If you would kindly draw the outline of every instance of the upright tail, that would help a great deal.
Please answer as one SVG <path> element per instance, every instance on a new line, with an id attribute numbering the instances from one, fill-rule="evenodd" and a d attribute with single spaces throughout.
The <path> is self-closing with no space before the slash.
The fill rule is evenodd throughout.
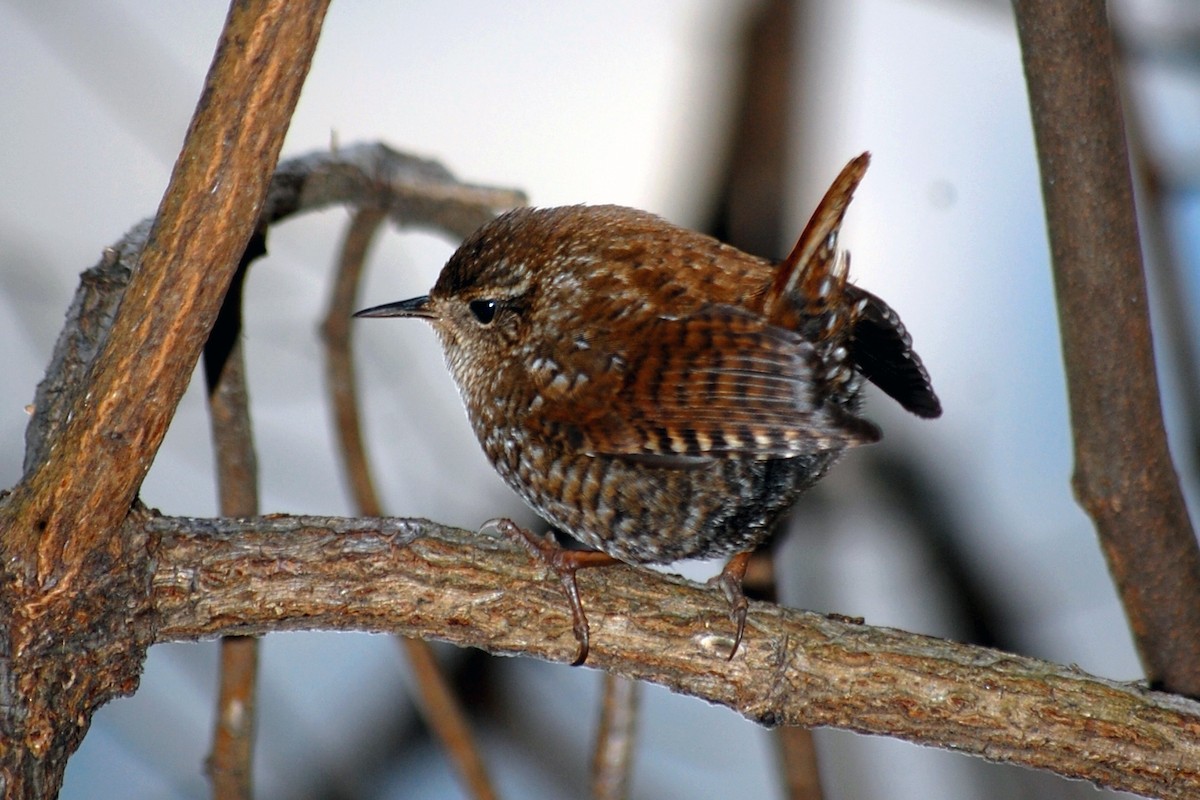
<path id="1" fill-rule="evenodd" d="M 763 299 L 763 312 L 773 324 L 797 330 L 817 346 L 826 367 L 824 379 L 834 393 L 846 386 L 850 396 L 855 395 L 853 372 L 861 374 L 912 413 L 929 419 L 941 415 L 941 406 L 921 359 L 913 350 L 910 336 L 894 310 L 878 297 L 849 283 L 849 254 L 838 249 L 838 234 L 851 199 L 869 164 L 870 154 L 864 152 L 846 165 L 821 200 L 790 254 L 781 264 Z"/>
<path id="2" fill-rule="evenodd" d="M 823 197 L 787 258 L 780 264 L 774 280 L 765 295 L 763 309 L 768 319 L 777 324 L 787 324 L 798 311 L 806 321 L 819 321 L 819 330 L 813 331 L 819 339 L 836 338 L 850 321 L 848 314 L 839 314 L 839 310 L 845 307 L 844 291 L 847 284 L 849 259 L 837 246 L 838 233 L 851 199 L 869 164 L 870 154 L 864 152 L 846 165 Z"/>

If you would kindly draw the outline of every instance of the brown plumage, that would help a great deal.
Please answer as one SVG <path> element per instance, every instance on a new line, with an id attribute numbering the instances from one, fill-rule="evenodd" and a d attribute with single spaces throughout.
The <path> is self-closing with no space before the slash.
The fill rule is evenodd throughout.
<path id="1" fill-rule="evenodd" d="M 900 318 L 882 300 L 848 282 L 849 256 L 837 248 L 837 230 L 869 159 L 865 153 L 849 163 L 827 192 L 788 258 L 779 264 L 743 252 L 644 212 L 612 205 L 515 210 L 500 216 L 469 237 L 449 260 L 428 296 L 359 311 L 359 316 L 425 317 L 435 326 L 477 437 L 499 474 L 549 523 L 613 559 L 635 564 L 737 553 L 718 580 L 733 604 L 739 643 L 747 608 L 740 586 L 746 556 L 766 538 L 777 518 L 851 446 L 877 441 L 880 431 L 858 415 L 862 378 L 870 380 L 916 415 L 935 418 L 942 409 Z M 520 534 L 559 571 L 571 601 L 582 661 L 588 650 L 587 624 L 574 584 L 574 569 L 607 560 L 555 548 L 504 522 L 501 527 Z"/>

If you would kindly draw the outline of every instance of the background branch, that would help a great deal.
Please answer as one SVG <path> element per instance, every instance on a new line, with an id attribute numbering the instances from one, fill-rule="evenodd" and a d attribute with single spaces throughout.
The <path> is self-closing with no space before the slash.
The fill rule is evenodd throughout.
<path id="1" fill-rule="evenodd" d="M 255 234 L 242 257 L 203 352 L 210 423 L 213 441 L 220 515 L 225 516 L 254 516 L 259 513 L 258 470 L 251 420 L 242 334 L 242 301 L 249 264 L 265 252 L 265 233 Z M 257 710 L 257 684 L 259 648 L 258 637 L 224 636 L 220 644 L 220 664 L 212 745 L 206 767 L 212 786 L 212 796 L 220 800 L 249 800 L 253 795 L 253 755 Z"/>
<path id="2" fill-rule="evenodd" d="M 380 143 L 365 143 L 280 161 L 261 212 L 263 223 L 274 224 L 292 216 L 337 205 L 380 209 L 399 228 L 436 228 L 463 238 L 501 209 L 524 203 L 524 195 L 516 190 L 463 184 L 439 163 L 403 154 Z M 46 459 L 51 435 L 64 424 L 80 386 L 86 385 L 86 377 L 96 353 L 105 340 L 150 232 L 152 218 L 135 225 L 116 245 L 106 249 L 101 263 L 83 274 L 43 380 L 37 388 L 32 418 L 26 432 L 26 469 Z"/>
<path id="3" fill-rule="evenodd" d="M 599 574 L 580 574 L 580 586 L 592 620 L 594 645 L 589 665 L 724 705 L 761 724 L 824 725 L 890 736 L 1059 773 L 1119 789 L 1164 798 L 1193 797 L 1200 789 L 1200 703 L 1098 678 L 1044 661 L 757 603 L 752 606 L 743 654 L 728 663 L 727 607 L 721 594 L 670 576 L 616 566 Z M 248 520 L 206 520 L 149 516 L 143 525 L 156 542 L 153 596 L 159 643 L 228 634 L 304 629 L 363 630 L 435 638 L 496 653 L 530 655 L 567 663 L 576 653 L 570 617 L 557 586 L 527 554 L 500 540 L 413 519 L 345 519 L 279 516 Z"/>
<path id="4" fill-rule="evenodd" d="M 1093 520 L 1150 681 L 1171 691 L 1200 698 L 1200 554 L 1169 451 L 1162 419 L 1126 142 L 1105 5 L 1100 3 L 1060 3 L 1055 0 L 1017 0 L 1015 7 L 1039 158 L 1057 295 L 1075 453 L 1074 494 Z"/>
<path id="5" fill-rule="evenodd" d="M 640 683 L 606 672 L 603 683 L 601 710 L 591 761 L 591 783 L 593 800 L 621 800 L 629 796 L 637 735 L 641 688 Z"/>
<path id="6" fill-rule="evenodd" d="M 357 303 L 358 288 L 370 246 L 385 219 L 383 211 L 376 208 L 361 208 L 354 213 L 344 237 L 327 312 L 320 329 L 326 346 L 326 381 L 334 414 L 337 437 L 343 466 L 358 513 L 368 516 L 381 516 L 384 512 L 372 478 L 362 434 L 351 345 L 352 315 Z M 439 739 L 466 790 L 477 800 L 494 800 L 497 796 L 466 715 L 429 642 L 401 636 L 400 643 L 405 653 L 418 695 L 418 706 L 426 722 Z"/>

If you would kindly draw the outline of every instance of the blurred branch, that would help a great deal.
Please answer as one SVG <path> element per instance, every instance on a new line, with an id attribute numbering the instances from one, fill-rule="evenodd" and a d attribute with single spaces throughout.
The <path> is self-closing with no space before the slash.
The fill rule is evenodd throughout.
<path id="1" fill-rule="evenodd" d="M 804 68 L 813 57 L 814 16 L 812 0 L 768 0 L 750 7 L 738 40 L 740 66 L 729 146 L 708 232 L 743 251 L 774 259 L 786 253 L 786 213 L 792 158 L 799 134 L 811 132 L 796 126 L 794 111 L 802 93 L 810 87 L 796 76 L 808 74 Z M 782 725 L 774 733 L 781 783 L 788 800 L 820 800 L 822 794 L 814 735 L 809 728 Z M 749 596 L 774 602 L 777 594 L 774 572 L 774 550 L 762 548 L 752 557 L 749 578 L 761 573 L 767 576 L 763 582 L 747 581 Z"/>
<path id="2" fill-rule="evenodd" d="M 386 217 L 381 209 L 361 207 L 353 216 L 344 239 L 327 313 L 320 329 L 326 345 L 326 373 L 344 470 L 349 479 L 354 499 L 360 514 L 377 517 L 382 514 L 382 505 L 375 490 L 362 437 L 351 346 L 351 320 L 360 279 L 371 243 Z M 478 800 L 492 800 L 497 796 L 463 710 L 430 645 L 421 639 L 401 638 L 402 643 L 419 695 L 419 707 L 426 722 L 445 748 L 467 791 Z"/>
<path id="3" fill-rule="evenodd" d="M 794 21 L 811 17 L 807 0 L 768 0 L 749 9 L 737 44 L 740 61 L 729 139 L 713 209 L 706 230 L 711 235 L 746 252 L 769 258 L 782 258 L 791 246 L 784 238 L 799 232 L 785 229 L 791 160 L 797 132 L 792 113 L 803 85 L 795 82 L 796 66 L 806 54 L 807 31 Z"/>
<path id="4" fill-rule="evenodd" d="M 1079 501 L 1092 518 L 1131 625 L 1140 655 L 1151 682 L 1173 692 L 1200 698 L 1200 554 L 1167 445 L 1161 412 L 1123 120 L 1117 90 L 1112 40 L 1103 3 L 1061 3 L 1056 0 L 1017 0 L 1015 7 L 1040 163 L 1059 311 L 1075 450 L 1074 490 Z"/>
<path id="5" fill-rule="evenodd" d="M 329 392 L 344 473 L 349 481 L 351 493 L 360 514 L 379 517 L 383 512 L 370 472 L 361 429 L 354 365 L 351 348 L 352 336 L 351 318 L 356 306 L 359 283 L 369 249 L 386 217 L 381 209 L 362 208 L 354 212 L 344 237 L 326 314 L 320 328 L 326 354 L 326 385 Z"/>
<path id="6" fill-rule="evenodd" d="M 219 509 L 221 516 L 253 516 L 259 513 L 257 460 L 253 440 L 242 338 L 242 299 L 249 263 L 265 253 L 264 234 L 257 233 L 246 248 L 203 351 L 210 421 L 215 455 Z M 253 795 L 253 750 L 257 711 L 258 638 L 233 636 L 221 640 L 219 678 L 212 746 L 206 768 L 212 783 L 212 796 L 218 800 L 249 800 Z"/>
<path id="7" fill-rule="evenodd" d="M 1176 190 L 1159 158 L 1153 154 L 1143 114 L 1137 106 L 1132 92 L 1124 91 L 1126 122 L 1133 162 L 1142 180 L 1143 190 L 1139 196 L 1149 268 L 1157 281 L 1155 307 L 1163 312 L 1161 328 L 1165 333 L 1168 345 L 1167 353 L 1184 409 L 1200 410 L 1200 352 L 1194 332 L 1195 305 L 1186 279 L 1187 259 L 1171 229 L 1168 209 L 1171 192 Z M 1188 451 L 1190 470 L 1183 470 L 1188 479 L 1195 483 L 1200 465 L 1200 421 L 1194 413 L 1184 413 L 1180 421 L 1184 429 L 1183 439 Z"/>
<path id="8" fill-rule="evenodd" d="M 246 636 L 225 636 L 220 642 L 219 679 L 211 752 L 205 767 L 212 784 L 212 797 L 218 800 L 249 800 L 253 795 L 253 755 L 257 713 L 257 684 L 259 653 L 259 638 Z"/>
<path id="9" fill-rule="evenodd" d="M 724 660 L 731 642 L 726 603 L 721 593 L 643 569 L 612 567 L 579 576 L 593 628 L 591 666 L 722 704 L 759 723 L 834 727 L 879 734 L 1037 768 L 1123 790 L 1167 798 L 1194 797 L 1200 790 L 1200 703 L 1090 676 L 1079 670 L 1021 656 L 754 603 L 743 648 L 731 663 Z M 503 540 L 409 519 L 350 519 L 276 516 L 243 521 L 152 517 L 142 523 L 157 556 L 152 590 L 157 642 L 297 629 L 358 630 L 434 638 L 499 654 L 521 654 L 568 663 L 577 652 L 569 613 L 556 584 L 528 554 Z"/>
<path id="10" fill-rule="evenodd" d="M 609 672 L 604 675 L 601 711 L 591 765 L 592 800 L 623 800 L 629 796 L 640 706 L 641 684 Z"/>

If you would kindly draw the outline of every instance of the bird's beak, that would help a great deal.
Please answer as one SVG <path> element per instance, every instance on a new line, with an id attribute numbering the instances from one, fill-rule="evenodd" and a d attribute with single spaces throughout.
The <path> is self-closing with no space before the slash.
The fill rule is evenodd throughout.
<path id="1" fill-rule="evenodd" d="M 353 316 L 359 318 L 410 317 L 433 319 L 435 315 L 430 306 L 430 298 L 426 295 L 391 303 L 380 305 L 355 312 Z"/>

